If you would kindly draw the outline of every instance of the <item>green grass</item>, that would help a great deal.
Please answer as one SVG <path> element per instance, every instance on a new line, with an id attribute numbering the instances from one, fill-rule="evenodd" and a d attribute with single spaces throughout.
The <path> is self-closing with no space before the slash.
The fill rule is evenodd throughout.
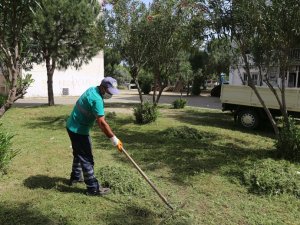
<path id="1" fill-rule="evenodd" d="M 7 175 L 0 177 L 0 224 L 89 224 L 103 224 L 117 225 L 134 224 L 149 225 L 158 224 L 162 221 L 166 224 L 180 224 L 184 225 L 195 224 L 291 224 L 300 224 L 300 200 L 291 195 L 269 196 L 261 196 L 250 193 L 240 182 L 241 172 L 249 162 L 270 157 L 274 148 L 274 142 L 271 131 L 247 132 L 238 128 L 234 125 L 231 117 L 217 110 L 197 110 L 189 107 L 181 110 L 173 110 L 162 106 L 158 122 L 141 126 L 134 123 L 133 115 L 117 113 L 117 117 L 108 120 L 117 136 L 124 142 L 124 147 L 172 204 L 178 206 L 185 202 L 187 203 L 170 218 L 170 211 L 153 191 L 144 183 L 149 192 L 146 196 L 114 194 L 103 197 L 89 197 L 84 194 L 86 188 L 82 183 L 70 188 L 67 184 L 71 168 L 72 156 L 69 139 L 65 130 L 65 121 L 72 108 L 71 106 L 58 106 L 49 108 L 45 106 L 32 108 L 14 108 L 7 112 L 1 120 L 5 129 L 15 135 L 13 147 L 22 151 L 12 162 Z M 121 167 L 133 173 L 137 173 L 125 156 L 112 147 L 110 142 L 96 126 L 92 134 L 96 171 L 105 166 Z M 167 138 L 163 135 L 169 127 L 186 126 L 197 129 L 201 135 L 201 139 L 194 139 Z M 116 103 L 110 109 L 119 108 Z"/>

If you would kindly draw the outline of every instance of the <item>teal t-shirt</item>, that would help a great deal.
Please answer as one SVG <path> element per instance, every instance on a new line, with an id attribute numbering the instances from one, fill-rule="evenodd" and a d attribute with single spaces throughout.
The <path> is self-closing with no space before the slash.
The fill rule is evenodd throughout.
<path id="1" fill-rule="evenodd" d="M 75 133 L 83 135 L 88 135 L 90 130 L 92 126 L 93 127 L 96 117 L 97 116 L 104 116 L 104 105 L 102 97 L 98 88 L 99 87 L 91 87 L 83 93 L 77 101 L 75 106 L 74 107 L 72 112 L 67 121 L 67 128 L 71 131 Z"/>

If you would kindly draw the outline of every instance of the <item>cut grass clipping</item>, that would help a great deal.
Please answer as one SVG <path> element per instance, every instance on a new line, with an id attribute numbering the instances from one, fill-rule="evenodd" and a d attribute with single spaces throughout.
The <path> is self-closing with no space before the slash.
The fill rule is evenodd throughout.
<path id="1" fill-rule="evenodd" d="M 184 139 L 190 139 L 197 140 L 202 139 L 202 135 L 197 129 L 186 126 L 178 126 L 180 127 L 175 127 L 169 128 L 164 131 L 163 131 L 161 136 L 165 138 L 169 138 Z"/>
<path id="2" fill-rule="evenodd" d="M 257 162 L 247 167 L 244 173 L 244 183 L 248 186 L 250 191 L 257 194 L 276 195 L 285 194 L 283 193 L 295 195 L 298 198 L 300 198 L 300 168 L 293 165 L 287 161 L 283 160 L 278 161 L 271 159 L 265 159 Z"/>
<path id="3" fill-rule="evenodd" d="M 148 190 L 148 186 L 147 185 L 137 172 L 131 169 L 129 169 L 125 167 L 115 166 L 107 166 L 99 169 L 99 171 L 97 175 L 98 176 L 102 186 L 111 188 L 113 193 L 117 194 L 130 195 L 143 196 L 147 196 L 149 192 Z"/>

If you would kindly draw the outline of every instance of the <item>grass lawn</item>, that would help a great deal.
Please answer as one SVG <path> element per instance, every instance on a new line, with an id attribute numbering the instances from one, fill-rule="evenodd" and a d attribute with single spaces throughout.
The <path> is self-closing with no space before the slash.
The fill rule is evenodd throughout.
<path id="1" fill-rule="evenodd" d="M 269 157 L 274 148 L 274 142 L 271 131 L 255 132 L 246 132 L 237 128 L 230 117 L 217 110 L 188 108 L 183 110 L 174 110 L 164 107 L 160 109 L 161 114 L 157 122 L 142 126 L 134 124 L 133 115 L 117 113 L 116 119 L 109 119 L 110 124 L 117 135 L 124 143 L 124 147 L 172 204 L 178 206 L 185 201 L 186 205 L 170 218 L 170 211 L 145 182 L 144 186 L 148 191 L 146 195 L 112 194 L 105 197 L 90 197 L 85 195 L 85 187 L 82 183 L 71 187 L 67 185 L 71 167 L 72 157 L 70 142 L 65 129 L 65 121 L 73 106 L 57 106 L 49 108 L 45 106 L 32 108 L 14 108 L 7 112 L 1 120 L 5 129 L 15 135 L 13 147 L 22 151 L 13 161 L 6 175 L 0 177 L 0 224 L 47 224 L 101 224 L 115 225 L 138 224 L 144 225 L 163 224 L 181 225 L 198 224 L 241 224 L 288 224 L 293 225 L 300 224 L 300 200 L 291 195 L 271 196 L 260 196 L 250 193 L 241 182 L 241 174 L 246 164 L 252 161 Z M 92 134 L 95 162 L 95 170 L 97 174 L 102 166 L 123 167 L 136 176 L 136 171 L 125 156 L 112 147 L 110 141 L 95 127 Z M 164 133 L 168 127 L 188 126 L 197 129 L 203 137 L 199 140 L 174 138 L 165 138 Z M 107 107 L 111 112 L 119 105 L 115 104 Z"/>

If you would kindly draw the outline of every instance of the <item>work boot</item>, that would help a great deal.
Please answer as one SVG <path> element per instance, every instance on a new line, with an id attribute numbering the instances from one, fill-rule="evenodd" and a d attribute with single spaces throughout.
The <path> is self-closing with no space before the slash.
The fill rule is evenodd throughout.
<path id="1" fill-rule="evenodd" d="M 84 181 L 83 177 L 78 178 L 80 179 L 76 179 L 70 178 L 68 185 L 71 186 L 77 183 L 79 183 L 84 182 Z"/>
<path id="2" fill-rule="evenodd" d="M 103 187 L 99 188 L 98 190 L 88 190 L 86 193 L 86 195 L 91 196 L 103 196 L 108 194 L 112 191 L 111 190 L 110 188 L 101 188 Z"/>

